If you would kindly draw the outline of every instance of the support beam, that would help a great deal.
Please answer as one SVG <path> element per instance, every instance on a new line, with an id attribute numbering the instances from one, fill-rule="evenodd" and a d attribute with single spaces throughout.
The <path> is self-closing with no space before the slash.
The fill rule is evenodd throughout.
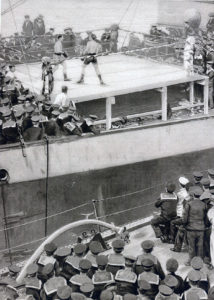
<path id="1" fill-rule="evenodd" d="M 161 92 L 161 97 L 162 113 L 162 121 L 167 121 L 167 87 L 162 87 Z"/>
<path id="2" fill-rule="evenodd" d="M 204 79 L 203 91 L 204 103 L 204 113 L 205 115 L 209 113 L 209 78 L 205 78 L 207 79 Z"/>
<path id="3" fill-rule="evenodd" d="M 189 101 L 190 99 L 190 104 L 193 105 L 194 103 L 194 82 L 190 82 L 189 99 L 190 97 Z"/>
<path id="4" fill-rule="evenodd" d="M 115 97 L 109 97 L 107 98 L 106 99 L 106 130 L 110 130 L 111 129 L 112 117 L 112 104 L 115 104 Z"/>

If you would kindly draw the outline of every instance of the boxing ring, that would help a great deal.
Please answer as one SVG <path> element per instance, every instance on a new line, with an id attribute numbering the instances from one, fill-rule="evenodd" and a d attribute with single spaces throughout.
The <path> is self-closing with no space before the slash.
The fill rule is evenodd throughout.
<path id="1" fill-rule="evenodd" d="M 189 108 L 199 105 L 194 103 L 195 98 L 194 93 L 194 86 L 196 83 L 203 86 L 203 100 L 200 104 L 203 108 L 204 115 L 208 115 L 208 105 L 209 81 L 207 77 L 197 74 L 187 76 L 186 72 L 182 66 L 153 61 L 149 59 L 141 58 L 124 54 L 113 54 L 104 56 L 98 58 L 99 67 L 104 81 L 107 85 L 100 86 L 93 67 L 91 65 L 86 69 L 85 84 L 76 84 L 81 72 L 81 67 L 82 63 L 80 59 L 67 60 L 68 77 L 73 81 L 64 82 L 61 66 L 55 73 L 55 85 L 52 97 L 54 99 L 55 95 L 60 92 L 62 85 L 67 85 L 69 89 L 68 96 L 77 103 L 92 101 L 98 99 L 105 102 L 106 108 L 106 119 L 98 121 L 98 124 L 106 124 L 106 129 L 109 130 L 113 121 L 117 121 L 117 118 L 112 118 L 112 107 L 115 103 L 115 97 L 122 95 L 133 94 L 131 93 L 153 90 L 160 92 L 161 96 L 161 110 L 129 115 L 128 118 L 141 117 L 160 113 L 163 121 L 167 121 L 167 106 L 168 102 L 167 91 L 169 87 L 180 84 L 189 84 Z M 41 73 L 41 64 L 35 63 L 26 65 L 17 65 L 17 77 L 23 82 L 25 87 L 29 87 L 34 92 L 40 93 L 42 88 Z M 172 110 L 179 110 L 183 108 L 180 106 Z"/>

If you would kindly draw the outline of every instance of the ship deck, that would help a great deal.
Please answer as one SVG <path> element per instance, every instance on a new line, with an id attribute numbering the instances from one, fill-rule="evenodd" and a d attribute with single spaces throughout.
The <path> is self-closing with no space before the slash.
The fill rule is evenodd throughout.
<path id="1" fill-rule="evenodd" d="M 205 79 L 203 76 L 195 74 L 194 76 L 188 77 L 184 69 L 180 66 L 156 62 L 146 59 L 139 58 L 135 56 L 130 56 L 122 54 L 116 54 L 99 57 L 98 59 L 101 72 L 106 85 L 101 87 L 92 65 L 89 65 L 86 69 L 85 84 L 75 84 L 80 77 L 82 62 L 80 59 L 67 60 L 68 77 L 73 80 L 69 82 L 63 82 L 62 66 L 61 65 L 55 73 L 55 85 L 53 93 L 53 98 L 58 92 L 59 94 L 62 85 L 67 85 L 69 88 L 69 97 L 70 97 L 77 102 L 82 102 L 130 93 L 155 89 L 165 86 L 177 85 L 177 84 L 196 81 Z M 42 88 L 41 73 L 41 63 L 32 63 L 34 64 L 22 65 L 17 65 L 17 77 L 23 82 L 25 87 L 29 87 L 39 94 Z"/>

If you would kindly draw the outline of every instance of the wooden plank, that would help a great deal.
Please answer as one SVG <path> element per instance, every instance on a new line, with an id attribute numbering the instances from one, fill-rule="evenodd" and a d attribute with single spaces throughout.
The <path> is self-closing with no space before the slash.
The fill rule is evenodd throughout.
<path id="1" fill-rule="evenodd" d="M 204 96 L 204 112 L 205 116 L 207 114 L 209 114 L 209 105 L 208 107 L 209 103 L 209 80 L 207 77 L 204 81 L 203 91 L 204 93 L 203 98 Z"/>
<path id="2" fill-rule="evenodd" d="M 167 87 L 162 87 L 161 95 L 161 99 L 162 113 L 162 119 L 163 121 L 167 121 Z"/>
<path id="3" fill-rule="evenodd" d="M 110 130 L 111 129 L 112 119 L 112 104 L 115 104 L 115 97 L 109 97 L 107 98 L 106 99 L 106 130 Z"/>
<path id="4" fill-rule="evenodd" d="M 190 104 L 193 105 L 194 101 L 194 82 L 192 82 L 194 81 L 190 82 L 190 87 L 189 94 L 190 100 Z"/>

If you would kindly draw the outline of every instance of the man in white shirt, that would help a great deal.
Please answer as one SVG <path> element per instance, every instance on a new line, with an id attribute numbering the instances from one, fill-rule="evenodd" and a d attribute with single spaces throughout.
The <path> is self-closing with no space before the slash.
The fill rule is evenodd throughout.
<path id="1" fill-rule="evenodd" d="M 180 177 L 179 179 L 180 189 L 177 193 L 178 200 L 177 207 L 177 218 L 171 221 L 170 228 L 170 232 L 171 238 L 174 243 L 174 247 L 169 250 L 176 252 L 180 252 L 183 243 L 185 230 L 183 226 L 183 222 L 182 215 L 183 217 L 183 212 L 186 202 L 190 200 L 190 196 L 187 190 L 187 187 L 189 183 L 188 179 L 184 177 Z"/>
<path id="2" fill-rule="evenodd" d="M 62 40 L 63 42 L 63 36 L 61 35 L 59 35 L 57 41 L 54 46 L 54 59 L 56 62 L 56 64 L 53 71 L 54 73 L 59 67 L 59 65 L 62 65 L 63 69 L 64 79 L 64 81 L 69 81 L 68 77 L 67 76 L 67 66 L 66 61 L 67 55 L 63 49 Z"/>
<path id="3" fill-rule="evenodd" d="M 99 79 L 101 85 L 105 84 L 104 83 L 102 79 L 101 74 L 99 69 L 97 60 L 96 56 L 100 51 L 101 53 L 102 48 L 101 44 L 96 40 L 96 35 L 92 33 L 90 33 L 89 36 L 89 40 L 87 43 L 87 45 L 85 51 L 85 58 L 83 59 L 83 63 L 81 76 L 78 82 L 76 83 L 82 83 L 84 82 L 85 70 L 86 66 L 90 64 L 91 62 L 94 67 L 96 73 Z"/>
<path id="4" fill-rule="evenodd" d="M 69 109 L 76 110 L 76 107 L 74 102 L 68 98 L 67 94 L 68 90 L 68 87 L 66 86 L 62 86 L 62 92 L 56 96 L 56 97 L 53 104 L 55 105 L 59 105 L 60 110 L 65 111 Z"/>

